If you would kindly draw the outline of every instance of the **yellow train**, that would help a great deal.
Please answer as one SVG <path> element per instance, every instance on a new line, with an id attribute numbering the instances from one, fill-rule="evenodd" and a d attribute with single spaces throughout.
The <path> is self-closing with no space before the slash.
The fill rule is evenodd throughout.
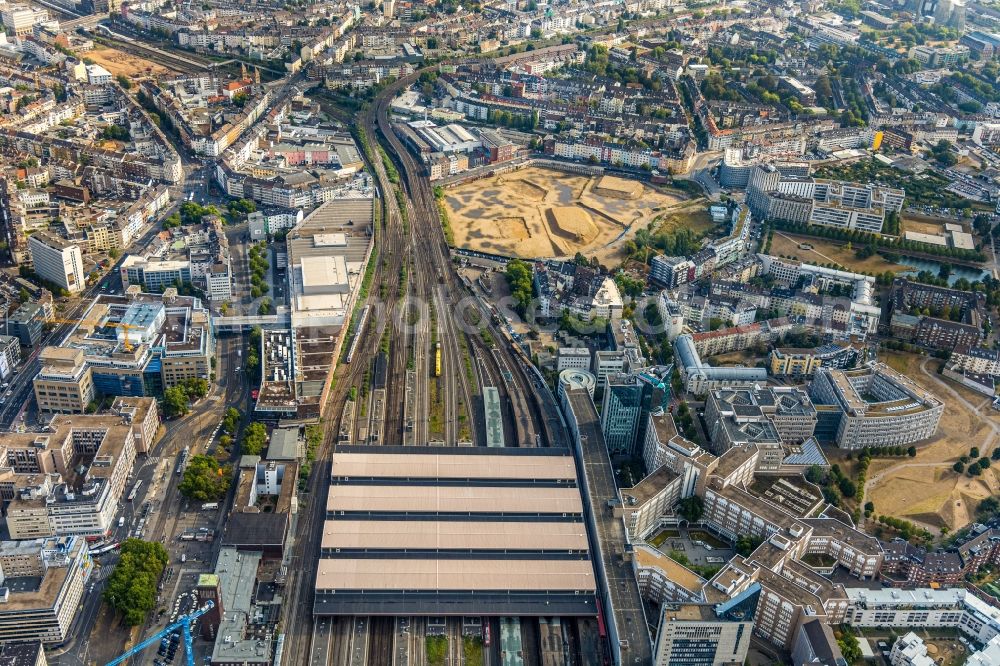
<path id="1" fill-rule="evenodd" d="M 441 377 L 442 367 L 442 359 L 440 342 L 437 342 L 435 346 L 435 368 L 434 377 Z"/>

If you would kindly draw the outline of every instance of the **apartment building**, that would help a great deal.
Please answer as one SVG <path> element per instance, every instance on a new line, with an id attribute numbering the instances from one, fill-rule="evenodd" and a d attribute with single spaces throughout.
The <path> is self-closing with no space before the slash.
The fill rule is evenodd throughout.
<path id="1" fill-rule="evenodd" d="M 81 249 L 78 245 L 47 232 L 40 231 L 31 235 L 28 240 L 29 251 L 31 255 L 35 273 L 41 277 L 71 293 L 81 292 L 86 285 Z"/>
<path id="2" fill-rule="evenodd" d="M 934 436 L 944 408 L 943 402 L 917 385 L 910 379 L 881 363 L 871 363 L 857 370 L 818 369 L 810 388 L 810 397 L 815 404 L 829 407 L 818 411 L 817 438 L 835 441 L 840 448 L 851 449 L 900 445 L 905 446 Z"/>
<path id="3" fill-rule="evenodd" d="M 7 381 L 16 371 L 21 359 L 21 355 L 20 342 L 18 338 L 10 335 L 0 335 L 0 380 Z"/>
<path id="4" fill-rule="evenodd" d="M 0 601 L 0 643 L 31 641 L 38 641 L 49 646 L 59 645 L 69 637 L 69 631 L 93 568 L 85 540 L 77 537 L 61 537 L 32 542 L 23 546 L 3 544 L 0 548 L 0 560 L 7 553 L 14 557 L 20 557 L 19 551 L 24 550 L 26 556 L 36 558 L 37 565 L 32 568 L 33 574 L 29 576 L 4 573 L 5 583 Z"/>
<path id="5" fill-rule="evenodd" d="M 847 588 L 849 603 L 846 615 L 846 622 L 855 627 L 865 628 L 878 627 L 884 630 L 908 630 L 925 627 L 932 628 L 954 628 L 977 643 L 987 643 L 1000 633 L 1000 620 L 997 616 L 997 609 L 961 587 L 946 589 L 918 588 L 909 590 L 888 588 L 874 590 L 865 588 Z"/>
<path id="6" fill-rule="evenodd" d="M 950 350 L 960 347 L 976 346 L 982 341 L 983 333 L 976 311 L 971 311 L 973 323 L 964 323 L 926 316 L 920 317 L 912 337 L 912 341 L 922 346 L 934 349 Z"/>
<path id="7" fill-rule="evenodd" d="M 996 376 L 1000 374 L 1000 350 L 966 345 L 958 345 L 953 350 L 949 360 L 957 369 L 971 374 Z"/>
<path id="8" fill-rule="evenodd" d="M 693 261 L 686 257 L 673 257 L 662 255 L 656 255 L 650 262 L 649 280 L 667 289 L 673 289 L 694 279 L 695 267 Z"/>

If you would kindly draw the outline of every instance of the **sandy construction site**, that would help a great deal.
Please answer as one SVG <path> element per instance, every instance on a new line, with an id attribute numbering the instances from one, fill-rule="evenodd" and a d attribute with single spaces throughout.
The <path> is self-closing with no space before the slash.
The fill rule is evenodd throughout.
<path id="1" fill-rule="evenodd" d="M 123 75 L 131 79 L 140 78 L 146 76 L 157 78 L 161 76 L 174 75 L 178 72 L 143 58 L 108 47 L 98 47 L 86 53 L 87 58 L 106 69 L 114 76 Z"/>
<path id="2" fill-rule="evenodd" d="M 1000 414 L 990 408 L 990 400 L 938 375 L 937 368 L 938 360 L 914 355 L 892 354 L 888 360 L 893 367 L 906 373 L 913 380 L 945 401 L 945 409 L 940 422 L 937 436 L 929 443 L 918 446 L 917 458 L 872 460 L 868 473 L 869 485 L 868 499 L 875 504 L 875 513 L 903 518 L 931 528 L 946 527 L 952 532 L 974 521 L 977 504 L 987 497 L 1000 493 L 1000 483 L 997 476 L 1000 463 L 996 463 L 977 477 L 956 473 L 951 467 L 974 446 L 979 448 L 979 455 L 989 457 L 998 442 L 1000 430 Z"/>
<path id="3" fill-rule="evenodd" d="M 497 254 L 527 258 L 572 257 L 579 251 L 588 256 L 598 253 L 620 241 L 629 230 L 645 227 L 652 219 L 681 200 L 635 181 L 609 176 L 590 177 L 537 167 L 528 167 L 517 171 L 466 183 L 447 190 L 445 200 L 456 247 Z"/>

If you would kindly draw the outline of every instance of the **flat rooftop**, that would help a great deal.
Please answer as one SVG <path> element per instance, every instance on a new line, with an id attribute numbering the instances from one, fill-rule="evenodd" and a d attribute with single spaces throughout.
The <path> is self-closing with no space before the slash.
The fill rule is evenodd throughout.
<path id="1" fill-rule="evenodd" d="M 694 593 L 702 589 L 706 583 L 704 579 L 663 553 L 648 546 L 640 546 L 635 549 L 636 561 L 640 567 L 654 567 L 663 571 L 671 581 Z"/>
<path id="2" fill-rule="evenodd" d="M 314 615 L 596 615 L 595 576 L 573 458 L 537 449 L 451 449 L 388 447 L 341 447 L 335 452 L 317 573 Z"/>
<path id="3" fill-rule="evenodd" d="M 331 477 L 413 480 L 422 478 L 455 479 L 484 479 L 576 481 L 576 470 L 572 457 L 565 455 L 512 456 L 503 454 L 475 455 L 456 455 L 452 453 L 425 453 L 419 456 L 409 453 L 355 453 L 339 452 L 334 456 Z"/>
<path id="4" fill-rule="evenodd" d="M 626 548 L 627 538 L 623 521 L 607 510 L 607 502 L 620 499 L 598 414 L 592 399 L 586 390 L 572 389 L 566 394 L 577 421 L 580 464 L 587 478 L 589 515 L 597 532 L 593 536 L 593 543 L 596 547 L 595 558 L 600 558 L 600 566 L 603 571 L 611 608 L 604 610 L 613 616 L 619 641 L 627 641 L 627 646 L 621 645 L 622 663 L 653 664 L 652 646 L 637 582 L 631 566 L 622 556 Z"/>

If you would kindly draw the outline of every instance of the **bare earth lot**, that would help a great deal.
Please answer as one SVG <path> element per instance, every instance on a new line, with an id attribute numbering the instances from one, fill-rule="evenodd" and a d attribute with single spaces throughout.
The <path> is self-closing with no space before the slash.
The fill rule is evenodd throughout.
<path id="1" fill-rule="evenodd" d="M 996 466 L 992 466 L 978 477 L 972 478 L 952 471 L 953 464 L 972 447 L 978 447 L 980 456 L 989 456 L 997 445 L 997 436 L 1000 431 L 1000 417 L 990 408 L 988 399 L 937 375 L 937 360 L 915 355 L 890 353 L 883 359 L 894 368 L 903 372 L 920 385 L 946 402 L 936 438 L 918 446 L 918 453 L 915 459 L 877 459 L 872 461 L 868 474 L 868 499 L 875 503 L 875 513 L 903 518 L 933 530 L 946 526 L 951 532 L 973 522 L 975 508 L 981 500 L 1000 492 Z"/>
<path id="2" fill-rule="evenodd" d="M 471 182 L 446 190 L 446 203 L 456 246 L 478 251 L 527 258 L 572 257 L 576 252 L 600 256 L 620 242 L 627 231 L 645 227 L 657 216 L 681 200 L 637 182 L 615 178 L 580 176 L 537 167 L 529 167 L 515 172 Z"/>
<path id="3" fill-rule="evenodd" d="M 145 76 L 159 77 L 160 76 L 176 74 L 177 72 L 148 60 L 107 47 L 97 47 L 87 53 L 86 57 L 108 70 L 113 76 L 123 75 L 129 78 L 133 78 Z"/>

